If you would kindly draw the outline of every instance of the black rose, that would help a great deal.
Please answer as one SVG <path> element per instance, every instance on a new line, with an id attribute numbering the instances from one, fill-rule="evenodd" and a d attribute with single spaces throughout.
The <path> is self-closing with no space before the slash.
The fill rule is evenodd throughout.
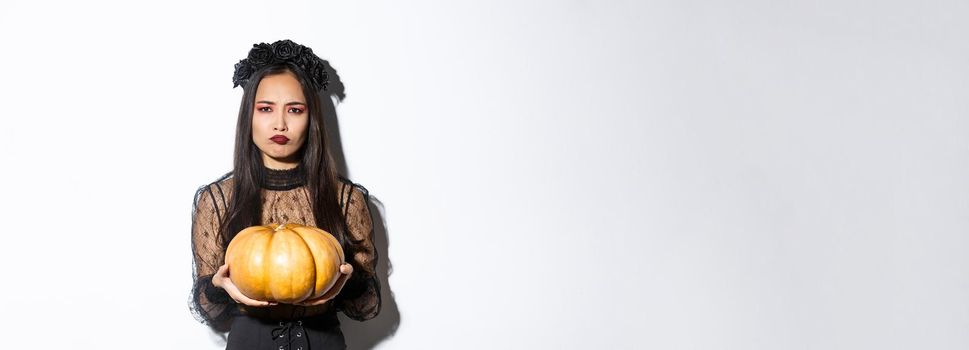
<path id="1" fill-rule="evenodd" d="M 233 87 L 234 88 L 240 85 L 244 85 L 248 80 L 254 70 L 253 66 L 249 62 L 246 58 L 238 62 L 235 66 L 234 74 L 232 79 L 234 84 Z"/>
<path id="2" fill-rule="evenodd" d="M 248 59 L 251 64 L 256 67 L 261 67 L 273 63 L 273 51 L 272 47 L 268 44 L 264 43 L 254 44 L 248 55 Z"/>
<path id="3" fill-rule="evenodd" d="M 317 63 L 315 57 L 311 55 L 307 55 L 305 51 L 293 60 L 294 64 L 295 64 L 306 72 L 308 73 L 311 67 Z"/>
<path id="4" fill-rule="evenodd" d="M 328 78 L 326 70 L 326 65 L 321 62 L 312 67 L 308 73 L 316 83 L 319 89 L 321 89 L 325 91 L 328 84 Z"/>
<path id="5" fill-rule="evenodd" d="M 323 80 L 325 79 L 325 67 L 323 61 L 314 55 L 308 54 L 304 50 L 303 54 L 293 60 L 293 62 L 307 77 L 317 90 L 324 88 Z M 320 80 L 320 72 L 324 73 L 324 79 Z"/>
<path id="6" fill-rule="evenodd" d="M 273 53 L 277 61 L 287 60 L 291 58 L 299 55 L 301 51 L 300 48 L 301 45 L 295 43 L 289 40 L 281 40 L 272 44 Z"/>

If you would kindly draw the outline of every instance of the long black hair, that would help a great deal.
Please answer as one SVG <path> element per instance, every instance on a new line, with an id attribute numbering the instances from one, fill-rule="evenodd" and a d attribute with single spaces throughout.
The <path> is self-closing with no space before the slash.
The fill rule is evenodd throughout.
<path id="1" fill-rule="evenodd" d="M 328 94 L 315 91 L 306 74 L 298 67 L 290 63 L 278 63 L 263 68 L 255 72 L 243 87 L 243 95 L 239 111 L 235 139 L 233 173 L 233 194 L 228 204 L 227 215 L 223 215 L 220 236 L 224 238 L 222 244 L 224 250 L 238 232 L 248 227 L 260 224 L 262 205 L 260 186 L 265 175 L 263 159 L 259 150 L 252 140 L 252 119 L 257 87 L 265 76 L 282 74 L 288 71 L 294 73 L 301 86 L 309 114 L 306 140 L 298 151 L 312 205 L 316 226 L 332 234 L 341 244 L 348 257 L 352 252 L 337 193 L 340 189 L 341 179 L 330 149 L 323 109 L 333 112 L 333 108 L 324 108 L 323 103 L 332 103 Z"/>

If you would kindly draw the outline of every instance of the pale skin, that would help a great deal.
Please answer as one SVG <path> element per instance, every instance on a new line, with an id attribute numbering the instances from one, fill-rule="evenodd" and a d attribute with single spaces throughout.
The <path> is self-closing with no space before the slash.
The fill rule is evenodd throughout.
<path id="1" fill-rule="evenodd" d="M 264 165 L 272 169 L 292 169 L 298 165 L 297 151 L 305 143 L 309 116 L 302 88 L 294 74 L 288 71 L 281 74 L 265 76 L 260 82 L 257 88 L 252 120 L 252 140 L 261 152 Z M 278 303 L 253 299 L 242 294 L 229 277 L 229 266 L 224 264 L 216 272 L 212 280 L 213 285 L 224 289 L 235 302 L 251 306 L 272 306 Z M 306 300 L 295 305 L 312 306 L 325 304 L 338 295 L 353 270 L 352 265 L 344 262 L 340 267 L 341 274 L 335 284 L 320 297 Z M 277 135 L 282 135 L 289 139 L 282 145 L 270 139 Z"/>

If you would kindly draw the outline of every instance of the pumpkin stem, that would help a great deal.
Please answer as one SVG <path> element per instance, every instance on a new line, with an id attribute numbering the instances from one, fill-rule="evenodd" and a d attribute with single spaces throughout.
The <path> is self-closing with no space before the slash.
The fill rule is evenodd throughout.
<path id="1" fill-rule="evenodd" d="M 274 231 L 277 231 L 281 229 L 286 225 L 284 224 L 279 224 Z"/>

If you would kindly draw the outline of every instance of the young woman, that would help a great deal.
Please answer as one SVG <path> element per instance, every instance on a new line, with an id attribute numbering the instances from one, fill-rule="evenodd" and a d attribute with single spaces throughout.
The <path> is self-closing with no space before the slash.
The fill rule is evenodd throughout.
<path id="1" fill-rule="evenodd" d="M 375 317 L 380 309 L 380 291 L 375 269 L 377 257 L 373 242 L 373 221 L 368 208 L 369 192 L 338 173 L 331 155 L 322 110 L 332 94 L 342 98 L 342 92 L 334 92 L 328 79 L 332 69 L 309 48 L 286 39 L 270 44 L 255 44 L 248 56 L 235 66 L 234 83 L 243 87 L 243 95 L 237 122 L 233 170 L 215 181 L 199 188 L 193 201 L 192 247 L 194 258 L 194 285 L 190 306 L 196 318 L 219 333 L 228 332 L 226 349 L 270 349 L 275 350 L 344 349 L 346 345 L 336 315 L 339 310 L 352 319 L 363 321 Z M 229 278 L 231 271 L 224 263 L 225 250 L 235 234 L 247 227 L 271 223 L 294 223 L 318 227 L 334 235 L 342 244 L 347 261 L 340 268 L 340 277 L 337 283 L 321 297 L 293 305 L 251 299 L 242 294 Z"/>

